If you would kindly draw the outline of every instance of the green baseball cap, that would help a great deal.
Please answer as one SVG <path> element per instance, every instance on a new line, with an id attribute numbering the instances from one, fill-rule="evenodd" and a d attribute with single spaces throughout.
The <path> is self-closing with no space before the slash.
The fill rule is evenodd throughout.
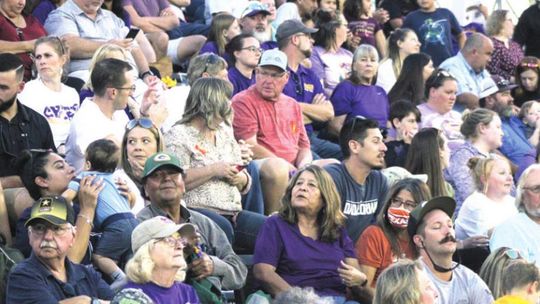
<path id="1" fill-rule="evenodd" d="M 179 159 L 174 155 L 163 152 L 159 152 L 150 156 L 146 161 L 143 172 L 143 179 L 150 175 L 156 170 L 164 166 L 173 167 L 171 168 L 177 169 L 180 173 L 184 173 L 182 166 Z"/>
<path id="2" fill-rule="evenodd" d="M 68 223 L 75 225 L 75 218 L 73 209 L 70 203 L 67 202 L 64 197 L 60 196 L 47 196 L 41 198 L 33 204 L 30 217 L 26 222 L 25 225 L 27 227 L 32 224 L 35 220 L 40 219 L 45 220 L 54 225 L 62 225 Z"/>

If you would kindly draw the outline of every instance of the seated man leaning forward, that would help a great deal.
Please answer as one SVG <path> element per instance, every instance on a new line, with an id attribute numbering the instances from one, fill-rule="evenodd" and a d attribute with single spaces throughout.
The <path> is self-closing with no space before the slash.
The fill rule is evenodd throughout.
<path id="1" fill-rule="evenodd" d="M 90 266 L 85 266 L 73 263 L 67 258 L 68 249 L 73 246 L 76 232 L 74 225 L 75 217 L 71 205 L 62 197 L 56 196 L 54 197 L 43 197 L 33 204 L 30 218 L 26 223 L 29 235 L 29 241 L 32 248 L 32 253 L 30 257 L 16 266 L 9 275 L 6 292 L 6 303 L 14 304 L 29 303 L 88 303 L 95 304 L 102 303 L 102 300 L 110 300 L 113 296 L 113 292 L 97 272 Z"/>

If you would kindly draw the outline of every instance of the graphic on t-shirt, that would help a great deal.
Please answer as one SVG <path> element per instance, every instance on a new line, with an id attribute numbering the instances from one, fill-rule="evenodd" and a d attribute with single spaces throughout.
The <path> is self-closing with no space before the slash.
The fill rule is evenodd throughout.
<path id="1" fill-rule="evenodd" d="M 420 32 L 422 36 L 425 45 L 430 44 L 438 44 L 445 45 L 445 39 L 446 41 L 445 32 L 445 27 L 444 23 L 447 20 L 443 19 L 435 21 L 429 17 L 420 28 Z"/>
<path id="2" fill-rule="evenodd" d="M 375 213 L 377 209 L 378 202 L 377 198 L 372 200 L 365 201 L 359 202 L 355 202 L 348 200 L 345 203 L 343 213 L 346 215 L 358 216 L 359 215 L 366 215 L 375 214 Z"/>

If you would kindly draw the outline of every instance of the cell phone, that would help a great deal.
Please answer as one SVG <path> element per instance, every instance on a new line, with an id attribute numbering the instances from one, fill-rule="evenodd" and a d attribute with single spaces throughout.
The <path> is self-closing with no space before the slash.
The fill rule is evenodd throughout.
<path id="1" fill-rule="evenodd" d="M 130 39 L 134 39 L 136 37 L 140 30 L 139 28 L 131 28 L 129 32 L 128 33 L 125 38 Z"/>

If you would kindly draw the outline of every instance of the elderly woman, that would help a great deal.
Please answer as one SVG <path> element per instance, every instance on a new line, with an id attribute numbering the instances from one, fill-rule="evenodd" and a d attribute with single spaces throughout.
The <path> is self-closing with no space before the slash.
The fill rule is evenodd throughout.
<path id="1" fill-rule="evenodd" d="M 257 234 L 266 217 L 260 214 L 242 210 L 241 194 L 245 194 L 250 190 L 251 178 L 245 167 L 247 164 L 242 158 L 241 148 L 234 138 L 231 125 L 232 113 L 230 102 L 232 87 L 229 82 L 216 78 L 201 78 L 194 82 L 187 100 L 184 116 L 165 134 L 165 138 L 167 150 L 176 155 L 181 161 L 186 171 L 184 180 L 186 189 L 184 197 L 186 205 L 214 219 L 214 214 L 205 212 L 211 210 L 226 218 L 231 226 L 227 231 L 234 229 L 235 242 L 233 247 L 246 249 L 252 252 Z"/>
<path id="2" fill-rule="evenodd" d="M 277 215 L 273 215 L 267 219 L 258 236 L 254 256 L 254 276 L 262 285 L 263 289 L 274 296 L 295 286 L 304 287 L 313 287 L 317 294 L 334 298 L 335 303 L 344 303 L 347 288 L 353 288 L 364 287 L 367 282 L 365 274 L 360 271 L 354 252 L 352 242 L 345 230 L 345 218 L 340 209 L 341 203 L 335 186 L 329 174 L 322 168 L 312 165 L 299 170 L 289 183 L 282 201 L 283 206 Z"/>
<path id="3" fill-rule="evenodd" d="M 69 55 L 63 42 L 58 37 L 42 37 L 35 42 L 34 57 L 38 78 L 27 82 L 22 92 L 17 95 L 17 98 L 25 105 L 31 108 L 45 117 L 50 125 L 57 151 L 61 153 L 65 153 L 65 143 L 69 131 L 71 120 L 79 107 L 79 97 L 76 90 L 63 84 L 62 81 L 65 63 L 69 60 Z"/>
<path id="4" fill-rule="evenodd" d="M 17 54 L 23 62 L 24 68 L 24 80 L 29 81 L 32 77 L 32 60 L 31 55 L 34 49 L 34 44 L 36 39 L 48 35 L 40 22 L 36 18 L 31 15 L 26 16 L 21 13 L 25 6 L 26 0 L 0 0 L 0 53 L 7 52 Z"/>
<path id="5" fill-rule="evenodd" d="M 376 292 L 373 304 L 386 304 L 390 303 L 409 304 L 432 304 L 437 303 L 438 294 L 433 284 L 424 271 L 422 266 L 418 261 L 402 260 L 388 268 L 382 273 L 376 287 Z"/>
<path id="6" fill-rule="evenodd" d="M 195 227 L 190 224 L 176 224 L 168 218 L 162 216 L 158 216 L 143 222 L 134 229 L 132 235 L 132 248 L 135 254 L 128 262 L 126 266 L 126 272 L 129 282 L 124 288 L 133 288 L 140 289 L 157 304 L 174 303 L 200 303 L 195 290 L 189 285 L 183 283 L 187 266 L 183 250 L 189 240 L 195 232 Z"/>
<path id="7" fill-rule="evenodd" d="M 356 116 L 360 115 L 370 119 L 377 120 L 380 128 L 386 128 L 389 111 L 389 103 L 387 95 L 382 88 L 372 84 L 377 72 L 379 57 L 376 49 L 370 45 L 365 44 L 358 47 L 354 54 L 350 77 L 338 84 L 335 89 L 330 99 L 334 107 L 335 116 L 329 124 L 329 130 L 331 134 L 338 135 L 345 121 Z"/>
<path id="8" fill-rule="evenodd" d="M 368 286 L 374 289 L 378 278 L 383 270 L 399 259 L 405 258 L 414 259 L 414 251 L 409 242 L 410 238 L 407 232 L 407 225 L 409 217 L 409 213 L 421 202 L 429 200 L 431 196 L 429 189 L 425 183 L 417 179 L 407 178 L 396 183 L 389 189 L 387 198 L 377 218 L 376 224 L 370 226 L 364 230 L 357 242 L 355 248 L 361 270 L 365 273 L 368 281 Z"/>
<path id="9" fill-rule="evenodd" d="M 316 26 L 319 30 L 312 35 L 315 41 L 313 51 L 311 56 L 312 70 L 323 79 L 323 85 L 326 95 L 330 96 L 337 84 L 348 77 L 350 73 L 353 54 L 341 46 L 347 41 L 348 31 L 346 22 L 328 12 L 329 11 L 319 10 L 316 16 Z"/>
<path id="10" fill-rule="evenodd" d="M 493 75 L 497 75 L 507 80 L 514 80 L 514 71 L 516 67 L 523 58 L 524 57 L 524 53 L 520 45 L 511 39 L 514 32 L 514 26 L 510 12 L 507 10 L 494 10 L 487 20 L 486 25 L 486 33 L 492 40 L 494 48 L 491 59 L 486 68 Z"/>

